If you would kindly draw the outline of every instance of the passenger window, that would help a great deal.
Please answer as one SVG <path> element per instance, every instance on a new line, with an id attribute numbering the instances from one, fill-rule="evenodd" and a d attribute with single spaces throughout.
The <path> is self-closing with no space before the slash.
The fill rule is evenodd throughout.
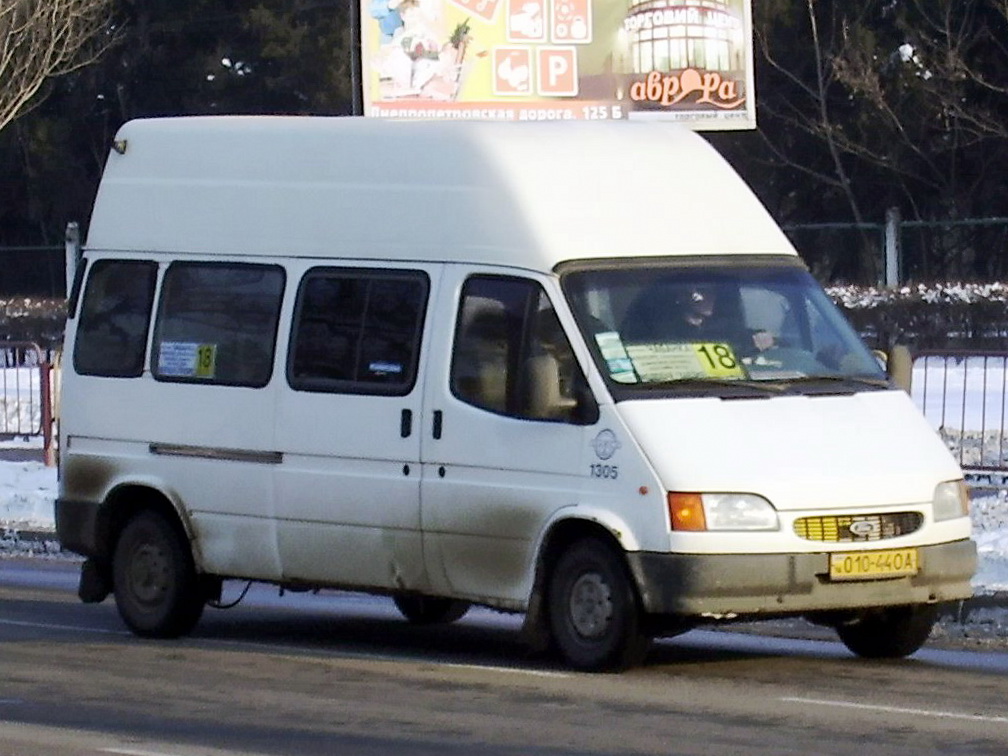
<path id="1" fill-rule="evenodd" d="M 589 401 L 585 379 L 550 301 L 538 283 L 521 279 L 498 277 L 472 277 L 465 284 L 460 305 L 451 370 L 451 392 L 461 400 L 486 410 L 524 419 L 589 422 L 591 413 L 579 406 L 579 401 Z"/>
<path id="2" fill-rule="evenodd" d="M 175 263 L 169 267 L 164 279 L 153 347 L 152 372 L 158 380 L 254 387 L 264 387 L 269 381 L 272 371 L 279 313 L 285 279 L 284 269 L 274 265 L 211 263 Z"/>
<path id="3" fill-rule="evenodd" d="M 73 361 L 75 370 L 80 374 L 113 377 L 136 377 L 142 375 L 153 298 L 157 274 L 157 266 L 154 262 L 105 260 L 93 264 L 87 284 L 75 344 Z"/>
<path id="4" fill-rule="evenodd" d="M 288 381 L 294 389 L 309 391 L 402 395 L 409 393 L 415 383 L 421 336 L 429 286 L 427 275 L 419 271 L 402 271 L 319 268 L 308 272 L 300 287 L 296 307 L 288 366 Z"/>

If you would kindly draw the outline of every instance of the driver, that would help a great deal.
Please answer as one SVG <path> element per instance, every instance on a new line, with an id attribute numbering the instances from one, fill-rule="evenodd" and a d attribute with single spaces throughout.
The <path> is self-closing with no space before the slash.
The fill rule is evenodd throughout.
<path id="1" fill-rule="evenodd" d="M 723 341 L 733 330 L 724 318 L 718 318 L 716 314 L 717 300 L 717 290 L 714 286 L 694 285 L 679 300 L 677 306 L 680 322 L 672 335 L 687 341 Z M 764 329 L 750 333 L 751 343 L 744 346 L 744 351 L 749 353 L 766 351 L 775 345 L 774 336 Z"/>

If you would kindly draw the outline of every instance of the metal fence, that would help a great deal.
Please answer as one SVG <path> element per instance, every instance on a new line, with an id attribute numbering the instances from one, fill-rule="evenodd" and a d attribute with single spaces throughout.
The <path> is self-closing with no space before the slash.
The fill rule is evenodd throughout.
<path id="1" fill-rule="evenodd" d="M 838 222 L 829 223 L 786 224 L 783 228 L 793 244 L 821 282 L 828 284 L 839 281 L 894 286 L 910 282 L 933 281 L 983 281 L 1006 280 L 1008 274 L 1008 217 L 934 220 L 905 220 L 892 208 L 883 220 L 867 223 Z"/>
<path id="2" fill-rule="evenodd" d="M 52 464 L 54 457 L 54 421 L 58 391 L 53 390 L 59 375 L 44 351 L 35 343 L 10 341 L 0 344 L 0 438 L 5 440 L 37 436 L 42 438 L 46 463 Z"/>
<path id="3" fill-rule="evenodd" d="M 913 398 L 953 452 L 964 471 L 981 479 L 1003 479 L 1008 473 L 1008 440 L 1005 435 L 1005 423 L 1008 418 L 1008 351 L 942 350 L 938 351 L 920 351 L 915 354 L 912 393 Z"/>

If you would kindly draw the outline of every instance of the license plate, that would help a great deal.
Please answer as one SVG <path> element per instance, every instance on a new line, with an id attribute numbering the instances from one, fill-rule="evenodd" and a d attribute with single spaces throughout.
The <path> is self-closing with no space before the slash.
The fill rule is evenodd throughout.
<path id="1" fill-rule="evenodd" d="M 830 579 L 838 581 L 869 580 L 904 576 L 917 574 L 920 568 L 919 552 L 916 548 L 836 553 L 830 555 Z"/>

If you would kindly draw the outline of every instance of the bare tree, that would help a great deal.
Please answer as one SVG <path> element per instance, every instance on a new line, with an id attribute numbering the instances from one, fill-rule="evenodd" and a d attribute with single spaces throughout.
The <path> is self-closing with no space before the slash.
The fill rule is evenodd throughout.
<path id="1" fill-rule="evenodd" d="M 0 0 L 0 130 L 39 102 L 39 93 L 46 81 L 53 77 L 65 74 L 94 62 L 112 41 L 113 28 L 111 21 L 112 0 Z"/>
<path id="2" fill-rule="evenodd" d="M 900 206 L 911 218 L 927 220 L 1002 215 L 1008 196 L 1001 189 L 1008 134 L 1008 0 L 865 0 L 857 4 L 844 0 L 767 0 L 754 6 L 756 48 L 772 85 L 764 88 L 761 100 L 761 134 L 776 163 L 805 174 L 845 203 L 854 222 L 861 228 L 879 220 L 884 206 Z M 862 272 L 877 267 L 876 239 L 865 237 L 859 255 Z M 961 247 L 963 242 L 952 238 L 951 245 Z"/>
<path id="3" fill-rule="evenodd" d="M 771 116 L 777 128 L 760 130 L 766 146 L 778 163 L 808 176 L 817 182 L 838 192 L 844 199 L 862 238 L 857 250 L 859 266 L 869 280 L 876 280 L 878 271 L 876 245 L 863 229 L 866 221 L 847 166 L 852 155 L 860 158 L 859 149 L 845 131 L 844 115 L 833 113 L 833 107 L 839 98 L 842 102 L 845 83 L 838 75 L 836 61 L 845 55 L 850 41 L 844 31 L 853 18 L 860 25 L 867 10 L 859 3 L 838 10 L 830 3 L 825 25 L 821 20 L 817 0 L 807 0 L 800 12 L 797 5 L 788 4 L 796 24 L 793 28 L 794 39 L 801 38 L 804 55 L 797 61 L 792 58 L 790 67 L 779 59 L 771 38 L 773 27 L 779 18 L 779 5 L 756 6 L 755 44 L 767 65 L 776 72 L 788 92 L 788 96 L 762 99 L 762 112 Z M 803 133 L 825 149 L 826 160 L 810 162 L 806 153 L 792 151 L 788 143 L 798 133 Z"/>

